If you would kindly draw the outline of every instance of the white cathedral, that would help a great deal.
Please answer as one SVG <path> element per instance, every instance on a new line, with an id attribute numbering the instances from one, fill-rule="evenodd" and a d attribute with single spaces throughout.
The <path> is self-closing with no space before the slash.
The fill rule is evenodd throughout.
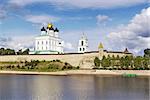
<path id="1" fill-rule="evenodd" d="M 35 38 L 35 48 L 31 50 L 30 50 L 29 54 L 60 54 L 64 53 L 63 48 L 64 43 L 61 39 L 60 37 L 59 39 L 59 31 L 56 27 L 55 30 L 53 24 L 48 24 L 46 28 L 44 27 L 41 28 L 41 34 Z"/>

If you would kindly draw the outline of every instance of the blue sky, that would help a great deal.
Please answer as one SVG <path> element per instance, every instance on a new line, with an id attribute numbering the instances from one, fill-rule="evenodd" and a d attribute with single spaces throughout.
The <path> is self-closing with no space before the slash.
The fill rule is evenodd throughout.
<path id="1" fill-rule="evenodd" d="M 136 20 L 136 15 L 138 14 L 144 16 L 141 14 L 149 13 L 149 0 L 128 0 L 130 1 L 122 0 L 104 0 L 106 1 L 100 0 L 60 0 L 0 0 L 0 40 L 2 47 L 8 47 L 16 49 L 27 47 L 33 47 L 34 37 L 40 34 L 40 30 L 41 26 L 49 22 L 53 22 L 54 26 L 58 27 L 60 31 L 60 35 L 65 42 L 65 48 L 66 52 L 76 52 L 77 48 L 78 41 L 81 36 L 83 32 L 87 35 L 89 42 L 89 50 L 97 50 L 97 46 L 99 42 L 103 42 L 105 49 L 112 50 L 123 50 L 126 46 L 131 51 L 137 54 L 141 54 L 142 50 L 146 48 L 150 48 L 150 44 L 148 44 L 150 38 L 150 34 L 149 30 L 141 34 L 148 34 L 148 36 L 141 39 L 139 41 L 135 38 L 139 37 L 139 32 L 144 32 L 140 30 L 138 32 L 134 32 L 136 35 L 136 37 L 133 37 L 132 42 L 128 39 L 124 40 L 122 38 L 123 31 L 126 31 L 126 28 L 131 28 L 127 26 L 133 23 L 132 20 Z M 120 41 L 124 42 L 118 43 L 113 41 L 117 39 Z M 140 43 L 142 42 L 147 44 L 140 46 L 138 42 Z M 120 35 L 120 37 L 116 38 L 116 34 Z M 148 20 L 145 24 L 149 25 Z M 130 41 L 132 43 L 126 43 Z M 136 49 L 140 47 L 142 49 Z M 131 33 L 130 31 L 126 33 Z M 145 12 L 143 11 L 145 8 Z M 149 16 L 145 15 L 149 18 Z M 117 34 L 112 33 L 114 32 Z M 132 29 L 129 30 L 132 31 Z"/>

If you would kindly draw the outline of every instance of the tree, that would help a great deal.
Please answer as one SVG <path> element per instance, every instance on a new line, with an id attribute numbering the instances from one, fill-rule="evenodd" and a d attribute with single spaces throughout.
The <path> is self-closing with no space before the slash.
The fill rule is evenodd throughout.
<path id="1" fill-rule="evenodd" d="M 141 56 L 137 56 L 134 60 L 134 66 L 139 69 L 140 68 L 143 66 L 142 61 L 142 57 Z"/>
<path id="2" fill-rule="evenodd" d="M 19 51 L 18 49 L 17 55 L 28 55 L 29 53 L 29 49 L 27 49 L 23 51 L 22 50 L 21 48 Z"/>
<path id="3" fill-rule="evenodd" d="M 95 66 L 98 67 L 100 66 L 100 59 L 97 57 L 95 57 L 94 62 Z"/>
<path id="4" fill-rule="evenodd" d="M 148 57 L 144 57 L 143 60 L 143 65 L 144 69 L 148 69 L 148 67 L 150 64 L 150 59 Z"/>
<path id="5" fill-rule="evenodd" d="M 102 67 L 110 67 L 111 65 L 111 59 L 109 58 L 105 58 L 107 57 L 103 56 L 102 63 Z"/>
<path id="6" fill-rule="evenodd" d="M 7 49 L 1 48 L 0 51 L 0 55 L 15 55 L 15 50 L 8 48 Z"/>
<path id="7" fill-rule="evenodd" d="M 144 57 L 150 57 L 150 48 L 149 50 L 148 48 L 144 50 Z"/>
<path id="8" fill-rule="evenodd" d="M 23 55 L 28 55 L 29 53 L 29 49 L 27 49 L 23 51 L 22 54 Z"/>

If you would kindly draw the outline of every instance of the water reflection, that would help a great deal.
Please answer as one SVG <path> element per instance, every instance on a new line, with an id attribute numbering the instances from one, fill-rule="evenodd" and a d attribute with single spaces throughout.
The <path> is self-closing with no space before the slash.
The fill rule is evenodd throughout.
<path id="1" fill-rule="evenodd" d="M 0 75 L 0 100 L 149 100 L 150 92 L 150 77 L 138 78 L 131 78 L 113 77 L 93 76 L 79 76 L 81 75 L 73 76 L 45 76 L 37 75 L 39 76 L 29 75 Z"/>

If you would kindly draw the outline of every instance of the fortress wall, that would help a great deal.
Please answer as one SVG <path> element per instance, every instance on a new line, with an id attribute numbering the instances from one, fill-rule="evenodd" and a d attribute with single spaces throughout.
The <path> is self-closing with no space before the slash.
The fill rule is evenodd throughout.
<path id="1" fill-rule="evenodd" d="M 79 66 L 79 64 L 81 68 L 82 67 L 81 63 L 85 60 L 83 59 L 89 58 L 93 58 L 99 54 L 97 53 L 87 53 L 83 54 L 72 54 L 56 55 L 14 55 L 0 56 L 0 62 L 9 62 L 22 61 L 26 61 L 37 60 L 41 61 L 44 60 L 49 61 L 58 59 L 59 60 L 64 61 L 62 62 L 67 62 L 74 66 Z"/>

